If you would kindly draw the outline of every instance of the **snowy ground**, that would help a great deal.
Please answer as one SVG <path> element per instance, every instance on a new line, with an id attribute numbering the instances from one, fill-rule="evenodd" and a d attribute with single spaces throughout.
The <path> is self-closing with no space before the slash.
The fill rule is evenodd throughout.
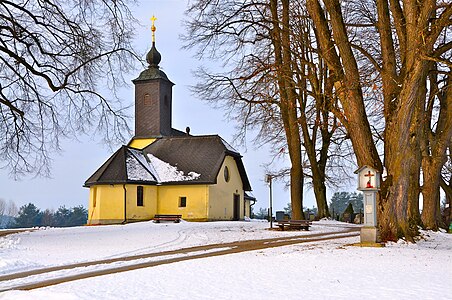
<path id="1" fill-rule="evenodd" d="M 142 269 L 69 282 L 30 291 L 11 291 L 0 293 L 0 299 L 252 299 L 288 298 L 297 299 L 452 299 L 450 288 L 452 281 L 452 234 L 425 232 L 423 238 L 414 245 L 402 242 L 389 244 L 384 248 L 360 248 L 345 245 L 360 241 L 358 237 L 318 242 L 191 260 Z M 146 253 L 178 249 L 192 246 L 255 239 L 260 239 L 343 230 L 343 223 L 325 221 L 314 224 L 309 232 L 284 232 L 267 230 L 269 223 L 255 222 L 166 223 L 158 224 L 147 222 L 124 225 L 69 228 L 52 228 L 0 237 L 0 275 L 50 266 Z M 19 279 L 14 282 L 0 281 L 0 289 L 22 283 L 25 279 Z"/>

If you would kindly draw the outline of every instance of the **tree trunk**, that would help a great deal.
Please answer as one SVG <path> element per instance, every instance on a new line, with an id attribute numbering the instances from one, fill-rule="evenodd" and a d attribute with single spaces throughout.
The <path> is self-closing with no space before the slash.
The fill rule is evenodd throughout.
<path id="1" fill-rule="evenodd" d="M 452 178 L 451 178 L 448 185 L 443 179 L 441 179 L 440 184 L 441 187 L 445 193 L 446 201 L 446 205 L 444 213 L 445 214 L 444 218 L 445 222 L 445 226 L 447 229 L 450 223 L 451 225 L 452 217 Z"/>
<path id="2" fill-rule="evenodd" d="M 280 7 L 278 0 L 271 0 L 270 5 L 273 23 L 272 34 L 272 42 L 274 46 L 275 62 L 280 99 L 279 105 L 280 109 L 288 145 L 289 155 L 291 164 L 290 175 L 290 188 L 291 194 L 292 216 L 295 219 L 304 219 L 303 206 L 303 187 L 304 181 L 302 168 L 301 149 L 301 142 L 297 116 L 297 101 L 292 74 L 292 60 L 290 42 L 289 19 L 289 0 L 282 0 L 282 20 L 280 20 L 278 10 Z"/>
<path id="3" fill-rule="evenodd" d="M 312 175 L 312 182 L 318 210 L 318 218 L 330 217 L 327 202 L 325 180 L 325 173 L 327 153 L 331 136 L 323 132 L 323 142 L 320 157 L 320 161 L 317 161 L 317 153 L 315 147 L 315 141 L 316 137 L 311 137 L 308 130 L 307 119 L 306 121 L 305 105 L 301 103 L 301 113 L 299 117 L 299 121 L 303 135 L 304 146 L 310 163 Z"/>
<path id="4" fill-rule="evenodd" d="M 388 166 L 388 176 L 381 189 L 380 200 L 378 204 L 378 219 L 381 238 L 385 241 L 395 241 L 401 237 L 406 237 L 410 242 L 417 233 L 417 218 L 418 213 L 413 213 L 419 194 L 419 173 L 411 171 L 418 169 L 419 161 L 411 151 L 400 151 L 392 155 L 388 152 L 388 156 L 392 156 L 391 167 Z"/>
<path id="5" fill-rule="evenodd" d="M 397 106 L 386 114 L 385 147 L 385 164 L 387 172 L 387 178 L 383 185 L 382 192 L 382 202 L 380 207 L 380 232 L 383 240 L 396 240 L 401 237 L 405 237 L 408 241 L 413 241 L 413 237 L 417 234 L 417 227 L 419 223 L 418 202 L 420 187 L 419 178 L 421 163 L 420 141 L 422 134 L 421 120 L 420 103 L 423 103 L 417 91 L 425 75 L 426 63 L 418 62 L 404 80 L 404 85 L 397 100 Z"/>
<path id="6" fill-rule="evenodd" d="M 452 87 L 448 86 L 451 80 L 449 76 L 446 83 L 447 88 L 440 93 L 437 86 L 433 90 L 439 100 L 440 108 L 439 116 L 436 125 L 436 133 L 430 128 L 431 116 L 431 110 L 428 111 L 429 118 L 424 126 L 425 135 L 423 147 L 422 167 L 423 173 L 423 186 L 422 190 L 423 196 L 423 200 L 422 221 L 425 228 L 436 230 L 440 227 L 449 224 L 442 224 L 443 221 L 441 217 L 440 206 L 440 197 L 441 171 L 443 166 L 447 160 L 447 147 L 450 152 L 450 141 L 452 133 Z M 436 85 L 436 75 L 432 80 Z M 433 107 L 433 101 L 429 107 Z"/>
<path id="7" fill-rule="evenodd" d="M 441 218 L 440 207 L 440 191 L 441 169 L 444 163 L 443 158 L 431 157 L 422 159 L 423 183 L 422 192 L 423 198 L 422 221 L 423 224 L 426 229 L 438 230 L 438 229 L 442 222 Z"/>
<path id="8" fill-rule="evenodd" d="M 382 173 L 383 167 L 379 155 L 373 140 L 369 122 L 366 114 L 360 82 L 360 78 L 358 67 L 348 40 L 345 24 L 342 17 L 340 5 L 338 1 L 325 1 L 330 16 L 333 32 L 331 32 L 323 10 L 318 0 L 307 0 L 307 8 L 316 28 L 316 34 L 323 58 L 326 62 L 331 73 L 331 79 L 334 83 L 334 88 L 343 108 L 342 112 L 332 111 L 342 121 L 347 130 L 355 152 L 358 166 L 369 165 Z M 339 52 L 333 50 L 337 48 Z"/>
<path id="9" fill-rule="evenodd" d="M 302 135 L 303 146 L 308 157 L 312 178 L 312 183 L 318 211 L 318 218 L 330 217 L 328 207 L 326 193 L 326 167 L 329 156 L 328 152 L 335 129 L 337 128 L 336 123 L 330 124 L 330 112 L 327 108 L 328 99 L 332 99 L 332 85 L 324 82 L 328 82 L 328 70 L 321 58 L 313 59 L 316 51 L 308 46 L 313 44 L 311 37 L 312 28 L 309 22 L 303 21 L 300 27 L 302 28 L 296 36 L 298 42 L 295 54 L 297 63 L 294 65 L 298 94 L 299 113 L 298 120 Z M 317 149 L 320 142 L 321 148 Z M 315 113 L 311 112 L 315 109 Z M 307 87 L 310 86 L 311 90 Z"/>
<path id="10" fill-rule="evenodd" d="M 330 217 L 330 214 L 328 208 L 325 183 L 318 180 L 314 180 L 314 176 L 313 178 L 313 187 L 317 205 L 318 213 L 318 217 L 321 218 L 326 218 Z"/>

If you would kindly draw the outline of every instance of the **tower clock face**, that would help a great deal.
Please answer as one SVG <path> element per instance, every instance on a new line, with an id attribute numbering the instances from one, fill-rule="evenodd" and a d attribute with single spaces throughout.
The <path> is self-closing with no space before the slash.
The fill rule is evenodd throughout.
<path id="1" fill-rule="evenodd" d="M 224 178 L 226 182 L 228 182 L 230 178 L 229 170 L 227 166 L 225 166 L 224 171 Z"/>

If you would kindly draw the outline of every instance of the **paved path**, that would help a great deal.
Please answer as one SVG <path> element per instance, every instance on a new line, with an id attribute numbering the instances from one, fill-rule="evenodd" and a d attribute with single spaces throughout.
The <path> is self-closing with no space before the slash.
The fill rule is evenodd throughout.
<path id="1" fill-rule="evenodd" d="M 23 272 L 0 276 L 0 292 L 11 290 L 29 290 L 58 284 L 70 281 L 117 273 L 183 261 L 187 260 L 203 258 L 263 249 L 303 243 L 320 241 L 358 236 L 360 228 L 346 228 L 344 231 L 303 235 L 256 240 L 250 240 L 227 243 L 198 246 L 174 250 L 130 256 L 65 265 L 32 270 Z M 31 283 L 18 285 L 6 288 L 1 288 L 2 282 L 17 279 L 22 279 L 30 276 L 43 274 L 56 271 L 75 269 L 76 268 L 131 261 L 141 259 L 167 256 L 170 255 L 180 255 L 180 256 L 145 262 L 138 262 L 122 266 L 111 266 L 111 268 L 100 270 L 89 271 L 72 275 L 67 275 L 52 279 L 46 279 Z"/>
<path id="2" fill-rule="evenodd" d="M 36 229 L 6 229 L 4 230 L 0 230 L 0 237 L 3 236 L 4 236 L 17 233 L 29 231 L 33 231 Z"/>

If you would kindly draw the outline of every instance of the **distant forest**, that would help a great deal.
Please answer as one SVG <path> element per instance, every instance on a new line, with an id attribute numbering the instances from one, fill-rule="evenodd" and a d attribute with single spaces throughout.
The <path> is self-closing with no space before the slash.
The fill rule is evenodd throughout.
<path id="1" fill-rule="evenodd" d="M 87 222 L 88 212 L 86 208 L 82 206 L 78 206 L 67 208 L 64 206 L 59 207 L 56 211 L 48 209 L 42 211 L 33 204 L 29 203 L 17 209 L 17 207 L 13 202 L 6 203 L 4 200 L 0 199 L 0 229 L 13 228 L 25 228 L 45 226 L 60 227 L 67 227 L 85 225 Z"/>

